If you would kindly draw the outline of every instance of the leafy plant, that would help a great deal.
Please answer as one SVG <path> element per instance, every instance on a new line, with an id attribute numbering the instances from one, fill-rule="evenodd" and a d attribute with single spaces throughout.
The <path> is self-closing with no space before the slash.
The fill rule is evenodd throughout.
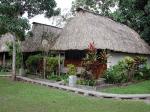
<path id="1" fill-rule="evenodd" d="M 56 74 L 53 73 L 55 72 L 51 73 L 48 77 L 49 80 L 60 81 L 64 81 L 65 85 L 68 81 L 68 75 L 64 74 L 61 74 L 60 76 Z"/>
<path id="2" fill-rule="evenodd" d="M 16 68 L 18 69 L 22 67 L 23 61 L 23 55 L 21 49 L 20 41 L 17 41 L 16 44 Z M 12 56 L 13 50 L 13 43 L 11 42 L 7 42 L 6 44 L 9 51 L 9 55 Z"/>
<path id="3" fill-rule="evenodd" d="M 84 77 L 86 73 L 88 76 L 92 76 L 91 79 L 95 79 L 99 78 L 99 74 L 94 72 L 96 71 L 94 70 L 98 69 L 99 65 L 103 64 L 101 65 L 103 65 L 107 63 L 107 60 L 108 56 L 106 51 L 104 50 L 102 50 L 98 55 L 97 50 L 95 46 L 94 42 L 90 43 L 89 43 L 87 52 L 86 56 L 83 60 L 82 65 L 84 67 L 85 71 L 82 73 L 84 73 L 83 75 Z"/>
<path id="4" fill-rule="evenodd" d="M 70 75 L 76 75 L 77 74 L 77 70 L 75 66 L 76 65 L 70 64 L 67 65 L 68 70 L 67 74 Z"/>
<path id="5" fill-rule="evenodd" d="M 51 74 L 54 73 L 54 74 L 58 74 L 59 58 L 58 56 L 54 57 L 50 56 L 51 57 L 46 57 L 46 77 Z M 60 58 L 60 63 L 62 63 L 62 60 L 64 59 Z"/>
<path id="6" fill-rule="evenodd" d="M 135 73 L 135 78 L 139 80 L 143 79 L 147 79 L 145 80 L 150 79 L 150 65 L 148 64 L 142 64 L 144 65 L 140 66 L 139 70 Z"/>
<path id="7" fill-rule="evenodd" d="M 147 59 L 143 57 L 135 56 L 137 57 L 126 57 L 120 61 L 119 61 L 117 65 L 115 65 L 107 70 L 105 73 L 105 74 L 104 78 L 105 77 L 107 82 L 112 83 L 122 83 L 132 81 L 135 79 L 136 76 L 136 79 L 143 79 L 144 77 L 143 73 L 146 74 L 143 72 L 147 72 L 148 74 L 148 70 L 146 66 L 144 68 L 145 63 L 146 65 Z"/>
<path id="8" fill-rule="evenodd" d="M 38 55 L 33 55 L 29 56 L 27 60 L 26 61 L 26 65 L 29 71 L 32 73 L 34 72 L 35 73 L 36 72 L 37 73 L 39 67 L 38 67 L 40 62 L 42 62 L 43 58 L 40 54 L 36 54 Z"/>
<path id="9" fill-rule="evenodd" d="M 95 80 L 89 80 L 81 79 L 77 81 L 77 84 L 82 85 L 95 86 L 96 82 Z"/>

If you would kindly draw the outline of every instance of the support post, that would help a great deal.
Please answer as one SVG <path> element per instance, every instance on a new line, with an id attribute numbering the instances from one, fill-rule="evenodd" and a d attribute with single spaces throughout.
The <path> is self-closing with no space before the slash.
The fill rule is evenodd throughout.
<path id="1" fill-rule="evenodd" d="M 59 71 L 59 75 L 60 77 L 61 67 L 61 62 L 60 51 L 59 54 L 59 58 L 58 62 L 59 68 L 58 73 Z"/>
<path id="2" fill-rule="evenodd" d="M 13 39 L 14 37 L 13 44 L 13 49 L 12 62 L 12 79 L 15 80 L 16 78 L 16 38 L 14 34 L 13 37 L 14 35 Z"/>
<path id="3" fill-rule="evenodd" d="M 6 63 L 6 56 L 4 52 L 3 57 L 3 67 L 5 67 Z"/>
<path id="4" fill-rule="evenodd" d="M 43 62 L 44 66 L 44 79 L 46 79 L 46 56 L 44 56 L 44 61 L 43 59 L 44 64 Z"/>

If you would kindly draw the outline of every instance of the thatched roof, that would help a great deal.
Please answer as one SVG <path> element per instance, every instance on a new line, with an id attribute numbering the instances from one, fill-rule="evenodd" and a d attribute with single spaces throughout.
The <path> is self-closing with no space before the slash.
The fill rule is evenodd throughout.
<path id="1" fill-rule="evenodd" d="M 81 10 L 77 12 L 75 17 L 70 20 L 64 28 L 55 44 L 52 49 L 55 50 L 85 50 L 90 42 L 94 42 L 96 46 L 97 49 L 106 49 L 115 51 L 120 52 L 134 53 L 145 54 L 150 54 L 150 48 L 148 44 L 140 38 L 139 34 L 137 33 L 133 30 L 125 25 L 118 23 L 106 17 L 101 16 L 97 14 L 84 10 L 81 9 Z"/>
<path id="2" fill-rule="evenodd" d="M 0 52 L 8 52 L 7 42 L 8 44 L 8 42 L 12 42 L 14 38 L 13 37 L 10 33 L 6 33 L 6 34 L 1 36 L 0 39 Z"/>
<path id="3" fill-rule="evenodd" d="M 22 41 L 22 48 L 23 52 L 31 52 L 42 51 L 44 49 L 42 45 L 42 40 L 44 39 L 48 40 L 49 48 L 47 49 L 50 49 L 53 45 L 54 44 L 56 39 L 57 39 L 59 35 L 62 30 L 63 29 L 54 26 L 48 25 L 43 24 L 34 22 L 33 24 L 32 31 L 32 36 L 27 38 L 26 39 L 23 43 Z"/>

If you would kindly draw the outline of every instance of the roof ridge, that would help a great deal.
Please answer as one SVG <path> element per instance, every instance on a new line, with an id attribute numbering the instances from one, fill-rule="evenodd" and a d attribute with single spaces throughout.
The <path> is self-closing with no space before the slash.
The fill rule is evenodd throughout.
<path id="1" fill-rule="evenodd" d="M 64 29 L 63 28 L 55 26 L 42 23 L 36 22 L 31 23 L 34 24 L 38 24 L 48 26 L 60 29 Z"/>

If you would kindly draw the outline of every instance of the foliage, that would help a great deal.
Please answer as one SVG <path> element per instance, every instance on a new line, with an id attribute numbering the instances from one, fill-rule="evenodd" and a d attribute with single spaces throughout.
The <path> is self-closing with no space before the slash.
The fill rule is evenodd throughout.
<path id="1" fill-rule="evenodd" d="M 91 80 L 79 79 L 81 80 L 77 80 L 77 84 L 82 85 L 95 86 L 96 82 L 95 80 Z"/>
<path id="2" fill-rule="evenodd" d="M 68 80 L 68 75 L 65 74 L 57 75 L 53 73 L 49 75 L 48 78 L 49 80 L 60 81 L 64 81 L 66 83 Z"/>
<path id="3" fill-rule="evenodd" d="M 56 73 L 58 69 L 58 65 L 59 57 L 46 57 L 46 71 L 51 73 L 54 72 Z"/>
<path id="4" fill-rule="evenodd" d="M 39 67 L 38 67 L 40 62 L 43 60 L 43 57 L 39 54 L 35 55 L 33 55 L 29 56 L 25 63 L 26 63 L 26 65 L 29 71 L 33 73 L 34 71 L 34 73 L 37 72 L 37 71 Z"/>
<path id="5" fill-rule="evenodd" d="M 98 55 L 97 50 L 95 46 L 94 42 L 90 43 L 89 43 L 87 52 L 86 56 L 83 60 L 82 65 L 85 69 L 84 73 L 83 71 L 83 76 L 87 76 L 87 78 L 95 79 L 99 78 L 96 76 L 100 74 L 95 74 L 94 71 L 100 64 L 106 64 L 107 62 L 107 60 L 108 56 L 106 51 L 104 50 L 102 50 Z"/>
<path id="6" fill-rule="evenodd" d="M 5 66 L 4 68 L 4 66 L 0 66 L 0 72 L 9 72 L 9 68 Z"/>
<path id="7" fill-rule="evenodd" d="M 118 64 L 113 66 L 107 70 L 104 77 L 105 77 L 107 82 L 112 83 L 122 83 L 126 82 L 133 81 L 134 78 L 135 80 L 135 76 L 139 78 L 140 77 L 142 76 L 140 74 L 142 73 L 139 71 L 142 71 L 140 67 L 144 65 L 145 63 L 146 65 L 147 59 L 143 57 L 135 56 L 137 57 L 126 57 L 122 60 L 118 62 Z M 144 73 L 144 70 L 143 71 Z"/>
<path id="8" fill-rule="evenodd" d="M 76 65 L 70 64 L 67 65 L 68 70 L 67 74 L 70 75 L 77 75 L 77 70 L 75 66 Z"/>
<path id="9" fill-rule="evenodd" d="M 150 31 L 150 20 L 149 22 L 150 18 L 150 0 L 119 0 L 118 9 L 113 13 L 112 14 L 113 19 L 117 21 L 127 25 L 137 31 L 142 37 L 142 38 L 150 44 L 150 37 L 149 39 Z"/>
<path id="10" fill-rule="evenodd" d="M 16 44 L 16 66 L 18 69 L 22 67 L 23 59 L 23 55 L 21 49 L 20 41 L 19 40 Z M 6 44 L 8 45 L 7 46 L 9 51 L 9 55 L 12 56 L 13 50 L 13 44 L 14 43 L 10 42 Z"/>
<path id="11" fill-rule="evenodd" d="M 146 63 L 147 64 L 144 64 L 138 68 L 140 69 L 135 73 L 135 77 L 137 80 L 146 79 L 146 80 L 150 79 L 150 65 Z"/>
<path id="12" fill-rule="evenodd" d="M 0 8 L 1 6 L 0 11 L 2 13 L 6 13 L 12 16 L 16 15 L 16 14 L 17 12 L 17 16 L 18 15 L 22 15 L 21 16 L 25 13 L 27 13 L 29 17 L 32 17 L 39 14 L 43 14 L 48 17 L 50 17 L 54 15 L 58 15 L 60 11 L 60 9 L 55 7 L 57 6 L 55 5 L 57 5 L 55 1 L 56 0 L 0 0 L 1 3 Z M 8 9 L 9 5 L 11 8 L 12 9 Z M 15 12 L 16 12 L 15 14 L 14 12 Z M 5 10 L 6 9 L 8 10 Z"/>
<path id="13" fill-rule="evenodd" d="M 125 67 L 124 68 L 125 65 L 121 63 L 120 63 L 116 65 L 114 65 L 114 66 L 110 68 L 106 71 L 104 76 L 106 80 L 106 82 L 113 83 L 122 83 L 127 82 L 126 69 L 124 69 Z"/>
<path id="14" fill-rule="evenodd" d="M 108 16 L 111 11 L 111 8 L 115 7 L 115 6 L 117 2 L 117 0 L 75 0 L 72 5 L 72 10 L 75 10 L 76 8 L 83 7 L 85 9 L 90 10 L 96 13 L 100 13 L 101 15 Z"/>
<path id="15" fill-rule="evenodd" d="M 15 3 L 13 5 L 11 1 L 11 4 L 11 5 L 8 3 L 4 3 L 6 2 L 10 2 L 10 1 L 7 0 L 3 1 L 5 0 L 0 0 L 1 4 L 0 5 L 0 35 L 4 34 L 9 32 L 17 37 L 17 38 L 22 40 L 25 36 L 25 30 L 29 30 L 30 26 L 29 28 L 29 21 L 26 19 L 21 17 L 20 18 L 18 13 L 19 9 L 19 5 L 18 7 Z"/>

